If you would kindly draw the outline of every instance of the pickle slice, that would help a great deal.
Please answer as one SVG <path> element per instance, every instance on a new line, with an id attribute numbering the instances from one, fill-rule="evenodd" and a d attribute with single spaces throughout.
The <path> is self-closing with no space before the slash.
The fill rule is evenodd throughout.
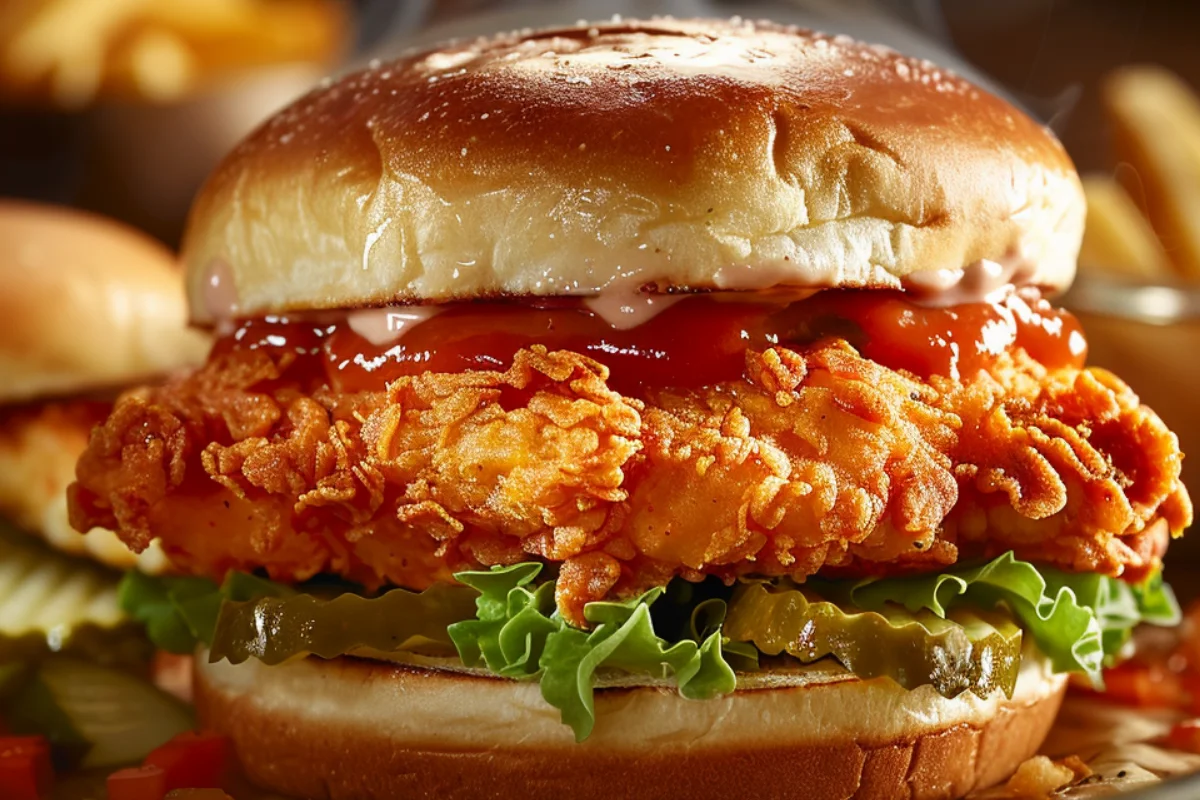
<path id="1" fill-rule="evenodd" d="M 328 600 L 305 593 L 284 597 L 265 597 L 243 602 L 226 600 L 221 607 L 210 651 L 211 662 L 227 659 L 236 664 L 253 657 L 273 666 L 296 656 L 313 654 L 327 659 L 366 650 L 384 653 L 414 650 L 431 655 L 456 653 L 446 629 L 453 623 L 475 618 L 477 591 L 467 586 L 436 584 L 420 594 L 396 588 L 371 599 L 347 592 Z"/>
<path id="2" fill-rule="evenodd" d="M 90 623 L 107 627 L 113 626 L 124 620 L 125 616 L 117 603 L 116 582 L 114 576 L 89 563 L 65 556 L 31 544 L 18 543 L 12 539 L 16 534 L 5 533 L 0 539 L 0 635 L 16 637 L 32 631 L 47 631 L 82 623 Z"/>
<path id="3" fill-rule="evenodd" d="M 148 662 L 152 650 L 141 628 L 126 616 L 119 606 L 117 595 L 117 576 L 91 563 L 52 551 L 9 530 L 0 530 L 0 663 L 34 660 L 50 653 L 68 653 L 104 663 L 140 666 Z"/>
<path id="4" fill-rule="evenodd" d="M 1002 613 L 953 609 L 945 620 L 926 610 L 913 613 L 899 606 L 886 606 L 878 612 L 844 608 L 818 598 L 799 588 L 773 589 L 759 582 L 741 585 L 730 600 L 722 633 L 734 641 L 750 642 L 769 656 L 785 652 L 807 664 L 830 655 L 860 678 L 889 677 L 908 689 L 928 684 L 948 698 L 969 690 L 982 697 L 1000 689 L 1011 698 L 1019 671 L 1022 630 Z"/>
<path id="5" fill-rule="evenodd" d="M 122 670 L 103 667 L 84 661 L 53 656 L 45 659 L 31 671 L 20 691 L 3 702 L 3 717 L 15 733 L 45 735 L 60 756 L 83 768 L 111 767 L 138 762 L 153 749 L 195 724 L 190 711 L 182 702 L 151 684 Z"/>

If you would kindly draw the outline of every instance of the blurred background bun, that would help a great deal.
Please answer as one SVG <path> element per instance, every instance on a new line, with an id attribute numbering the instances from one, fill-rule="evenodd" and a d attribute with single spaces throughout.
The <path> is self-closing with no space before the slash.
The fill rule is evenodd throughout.
<path id="1" fill-rule="evenodd" d="M 0 373 L 6 377 L 0 387 L 0 403 L 22 402 L 44 397 L 115 388 L 202 362 L 208 348 L 207 337 L 187 328 L 181 277 L 173 253 L 147 236 L 118 223 L 78 211 L 0 199 L 0 308 Z"/>

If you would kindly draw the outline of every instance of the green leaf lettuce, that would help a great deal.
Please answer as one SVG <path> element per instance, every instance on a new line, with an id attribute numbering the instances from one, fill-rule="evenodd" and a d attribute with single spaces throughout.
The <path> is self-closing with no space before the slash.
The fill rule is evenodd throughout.
<path id="1" fill-rule="evenodd" d="M 1009 610 L 1059 672 L 1082 672 L 1100 687 L 1102 667 L 1114 657 L 1136 623 L 1171 625 L 1179 621 L 1179 607 L 1170 589 L 1157 574 L 1138 586 L 1093 573 L 1068 573 L 1018 560 L 1010 551 L 984 564 L 953 569 L 942 573 L 904 578 L 870 579 L 853 582 L 813 581 L 805 585 L 829 599 L 867 610 L 877 610 L 889 604 L 901 605 L 911 612 L 927 609 L 944 618 L 951 608 L 966 606 L 987 609 L 1003 607 Z"/>
<path id="2" fill-rule="evenodd" d="M 465 664 L 469 666 L 484 662 L 492 672 L 505 677 L 539 679 L 543 699 L 560 711 L 563 722 L 572 728 L 579 742 L 589 735 L 595 724 L 594 687 L 598 673 L 605 670 L 647 675 L 661 680 L 673 677 L 684 697 L 704 700 L 736 689 L 735 673 L 723 656 L 719 618 L 706 637 L 694 629 L 691 636 L 671 643 L 657 634 L 649 610 L 664 592 L 659 588 L 624 602 L 591 602 L 583 610 L 591 630 L 574 629 L 554 609 L 552 582 L 528 589 L 541 565 L 523 564 L 484 572 L 459 573 L 455 578 L 479 590 L 477 619 L 451 625 L 449 632 Z M 724 614 L 709 603 L 706 613 L 711 624 L 711 614 Z"/>

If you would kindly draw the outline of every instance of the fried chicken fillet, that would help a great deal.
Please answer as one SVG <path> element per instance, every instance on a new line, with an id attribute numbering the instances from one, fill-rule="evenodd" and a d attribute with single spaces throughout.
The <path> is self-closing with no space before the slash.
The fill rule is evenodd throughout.
<path id="1" fill-rule="evenodd" d="M 273 578 L 294 583 L 328 571 L 367 584 L 424 588 L 462 569 L 538 558 L 560 563 L 559 608 L 576 620 L 584 603 L 660 585 L 671 577 L 865 575 L 936 569 L 965 558 L 1013 550 L 1023 559 L 1137 580 L 1159 566 L 1169 538 L 1191 523 L 1191 504 L 1179 480 L 1181 457 L 1175 435 L 1114 375 L 1099 369 L 1046 369 L 1017 349 L 966 382 L 934 375 L 927 380 L 871 362 L 842 340 L 801 348 L 745 352 L 745 379 L 692 390 L 662 388 L 639 400 L 611 390 L 606 366 L 577 352 L 520 349 L 509 369 L 404 377 L 379 392 L 338 392 L 306 377 L 294 354 L 256 350 L 226 354 L 187 378 L 122 398 L 79 462 L 71 509 L 76 527 L 111 526 L 136 550 L 159 535 L 175 564 L 200 575 L 264 568 Z"/>

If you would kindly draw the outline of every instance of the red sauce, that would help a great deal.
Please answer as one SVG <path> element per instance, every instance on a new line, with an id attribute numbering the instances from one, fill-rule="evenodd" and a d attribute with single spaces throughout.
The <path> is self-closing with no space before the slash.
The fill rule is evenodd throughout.
<path id="1" fill-rule="evenodd" d="M 612 388 L 637 396 L 645 386 L 698 386 L 740 378 L 747 349 L 808 345 L 826 337 L 844 337 L 865 356 L 891 368 L 908 370 L 925 378 L 935 374 L 961 378 L 984 368 L 998 355 L 1017 345 L 1048 367 L 1082 366 L 1087 348 L 1076 319 L 1039 298 L 1024 299 L 1014 294 L 999 302 L 932 308 L 914 304 L 900 292 L 827 290 L 791 304 L 727 301 L 701 295 L 683 300 L 637 328 L 618 331 L 574 300 L 539 301 L 538 305 L 488 302 L 457 304 L 412 329 L 397 341 L 376 345 L 356 334 L 343 319 L 266 318 L 247 321 L 217 346 L 221 349 L 275 347 L 321 358 L 329 385 L 340 391 L 377 390 L 398 377 L 423 373 L 507 368 L 516 350 L 534 344 L 583 352 L 610 367 Z"/>

